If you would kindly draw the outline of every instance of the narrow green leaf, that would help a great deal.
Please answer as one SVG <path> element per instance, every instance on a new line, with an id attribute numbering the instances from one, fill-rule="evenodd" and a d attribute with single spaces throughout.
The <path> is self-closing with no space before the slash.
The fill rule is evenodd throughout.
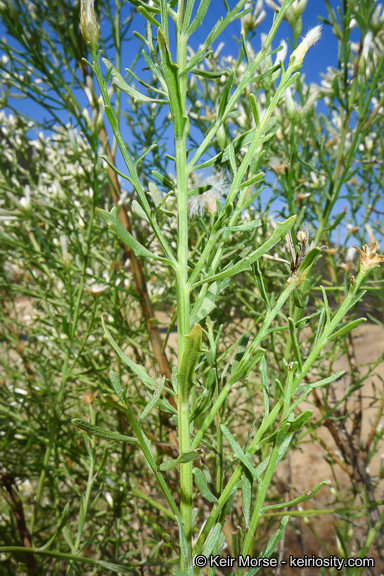
<path id="1" fill-rule="evenodd" d="M 315 318 L 320 315 L 321 311 L 322 310 L 317 310 L 317 311 L 310 315 L 303 318 L 296 322 L 296 329 L 301 330 L 304 326 L 308 324 L 311 319 Z"/>
<path id="2" fill-rule="evenodd" d="M 132 575 L 132 568 L 129 568 L 108 562 L 100 560 L 96 561 L 97 566 L 99 566 L 106 570 L 110 570 L 112 572 L 120 574 Z"/>
<path id="3" fill-rule="evenodd" d="M 59 536 L 67 525 L 70 512 L 70 507 L 68 501 L 63 510 L 63 512 L 59 521 L 57 524 L 55 532 L 53 535 L 43 546 L 39 547 L 39 551 L 48 550 Z"/>
<path id="4" fill-rule="evenodd" d="M 149 219 L 145 212 L 138 202 L 134 199 L 132 203 L 132 208 L 134 213 L 140 218 L 144 220 L 149 223 Z"/>
<path id="5" fill-rule="evenodd" d="M 101 58 L 109 73 L 110 72 L 113 84 L 119 89 L 131 97 L 135 103 L 138 102 L 152 103 L 154 102 L 160 104 L 167 104 L 168 101 L 165 99 L 160 99 L 148 97 L 142 94 L 128 85 L 125 81 L 123 77 L 116 69 L 106 58 Z"/>
<path id="6" fill-rule="evenodd" d="M 158 28 L 160 25 L 160 24 L 146 9 L 146 8 L 140 6 L 138 9 L 138 12 L 151 24 Z"/>
<path id="7" fill-rule="evenodd" d="M 262 223 L 258 220 L 254 220 L 237 226 L 225 227 L 221 229 L 221 232 L 230 231 L 237 231 L 246 232 L 251 231 L 256 228 L 260 227 Z"/>
<path id="8" fill-rule="evenodd" d="M 313 498 L 320 489 L 325 485 L 329 485 L 329 481 L 323 481 L 318 484 L 311 490 L 300 496 L 290 501 L 268 506 L 264 508 L 262 508 L 261 513 L 263 514 L 267 511 L 273 510 L 281 508 L 295 506 L 309 500 Z"/>
<path id="9" fill-rule="evenodd" d="M 274 552 L 278 544 L 284 537 L 284 533 L 289 520 L 289 515 L 285 515 L 281 520 L 279 527 L 276 531 L 271 537 L 259 556 L 259 558 L 269 558 Z M 253 576 L 259 571 L 261 567 L 250 568 L 243 576 Z"/>
<path id="10" fill-rule="evenodd" d="M 269 403 L 269 391 L 268 370 L 267 361 L 264 355 L 260 363 L 260 370 L 261 378 L 263 389 L 264 411 L 264 419 L 268 416 L 270 410 Z"/>
<path id="11" fill-rule="evenodd" d="M 216 298 L 220 291 L 219 289 L 220 283 L 214 282 L 209 288 L 202 301 L 198 309 L 196 310 L 193 309 L 191 321 L 191 325 L 194 325 L 198 323 L 211 313 L 214 308 L 216 308 Z"/>
<path id="12" fill-rule="evenodd" d="M 263 172 L 259 172 L 259 173 L 253 176 L 244 182 L 240 185 L 240 189 L 251 186 L 256 183 L 257 183 L 261 181 L 265 178 L 265 173 Z"/>
<path id="13" fill-rule="evenodd" d="M 220 279 L 231 277 L 245 270 L 249 269 L 252 264 L 264 254 L 268 252 L 273 247 L 287 234 L 292 227 L 297 216 L 293 216 L 283 222 L 277 222 L 276 226 L 272 235 L 269 239 L 256 250 L 237 263 L 217 274 L 213 276 L 195 283 L 194 287 L 195 287 L 201 284 L 210 283 Z"/>
<path id="14" fill-rule="evenodd" d="M 317 247 L 315 247 L 306 255 L 303 261 L 299 267 L 297 271 L 297 274 L 302 274 L 309 270 L 320 253 L 321 249 Z"/>
<path id="15" fill-rule="evenodd" d="M 148 250 L 135 239 L 125 228 L 121 223 L 118 216 L 116 207 L 113 207 L 110 213 L 104 210 L 97 208 L 97 212 L 104 221 L 117 235 L 134 253 L 137 256 L 142 256 L 169 263 L 168 259 L 155 255 Z"/>
<path id="16" fill-rule="evenodd" d="M 216 23 L 207 37 L 203 44 L 200 48 L 194 55 L 188 63 L 188 66 L 186 70 L 181 72 L 180 77 L 187 73 L 190 69 L 194 68 L 199 63 L 211 44 L 214 40 L 216 36 L 218 30 L 223 20 L 221 17 Z"/>
<path id="17" fill-rule="evenodd" d="M 260 347 L 250 354 L 249 353 L 245 354 L 244 359 L 241 364 L 237 369 L 234 375 L 237 381 L 243 378 L 247 377 L 250 372 L 259 361 L 264 357 L 266 350 Z"/>
<path id="18" fill-rule="evenodd" d="M 138 424 L 140 425 L 144 420 L 148 414 L 149 414 L 159 401 L 164 388 L 165 382 L 165 375 L 161 380 L 159 385 L 157 389 L 154 391 L 153 395 L 148 403 L 142 412 L 138 420 Z"/>
<path id="19" fill-rule="evenodd" d="M 232 553 L 234 558 L 238 558 L 241 554 L 243 544 L 244 540 L 244 534 L 240 526 L 237 526 L 236 531 L 231 533 L 232 547 Z"/>
<path id="20" fill-rule="evenodd" d="M 177 65 L 172 60 L 170 51 L 165 37 L 161 28 L 159 28 L 157 35 L 158 44 L 160 51 L 162 69 L 168 89 L 168 97 L 173 123 L 175 133 L 175 137 L 181 137 L 187 120 L 184 113 L 180 91 L 179 78 L 179 70 Z"/>
<path id="21" fill-rule="evenodd" d="M 193 468 L 193 474 L 195 478 L 195 482 L 198 489 L 201 494 L 207 501 L 217 503 L 218 501 L 216 497 L 212 494 L 208 487 L 207 479 L 203 473 L 199 468 Z"/>
<path id="22" fill-rule="evenodd" d="M 180 464 L 184 464 L 200 458 L 201 456 L 200 452 L 194 451 L 181 454 L 177 459 L 171 459 L 164 462 L 158 466 L 158 470 L 163 471 L 168 471 L 176 468 Z"/>
<path id="23" fill-rule="evenodd" d="M 252 487 L 252 482 L 246 474 L 243 474 L 241 477 L 242 492 L 243 506 L 246 524 L 247 528 L 249 526 L 251 515 L 251 509 Z"/>
<path id="24" fill-rule="evenodd" d="M 194 75 L 199 76 L 205 78 L 210 78 L 208 79 L 216 80 L 220 78 L 224 75 L 224 76 L 228 76 L 232 73 L 231 72 L 230 70 L 224 69 L 216 71 L 207 70 L 194 67 L 190 70 Z M 203 55 L 202 59 L 210 53 L 212 51 L 207 51 L 207 53 Z"/>
<path id="25" fill-rule="evenodd" d="M 255 98 L 254 94 L 251 93 L 250 96 L 250 101 L 252 113 L 254 117 L 255 121 L 256 128 L 258 128 L 260 125 L 260 120 L 257 103 Z"/>
<path id="26" fill-rule="evenodd" d="M 121 359 L 143 383 L 146 386 L 151 390 L 156 390 L 158 385 L 148 374 L 146 369 L 142 366 L 134 362 L 122 351 L 113 338 L 110 333 L 102 316 L 102 325 L 107 339 L 111 345 L 117 353 Z M 115 388 L 116 394 L 117 392 Z M 122 397 L 124 398 L 124 394 Z"/>
<path id="27" fill-rule="evenodd" d="M 361 293 L 356 295 L 352 298 L 351 299 L 348 305 L 347 311 L 348 311 L 364 296 L 367 291 L 368 290 L 363 290 Z"/>
<path id="28" fill-rule="evenodd" d="M 289 422 L 290 426 L 289 430 L 289 434 L 294 433 L 298 431 L 304 427 L 306 423 L 310 420 L 313 414 L 313 410 L 307 410 L 302 413 L 296 418 L 290 421 Z"/>
<path id="29" fill-rule="evenodd" d="M 235 177 L 237 173 L 237 167 L 235 154 L 233 145 L 231 142 L 228 146 L 229 161 L 233 175 L 233 177 Z"/>
<path id="30" fill-rule="evenodd" d="M 171 190 L 175 190 L 175 184 L 169 178 L 155 170 L 150 171 L 154 177 L 164 186 L 168 189 Z"/>
<path id="31" fill-rule="evenodd" d="M 266 289 L 265 288 L 264 282 L 259 263 L 258 259 L 253 265 L 252 268 L 254 275 L 256 286 L 262 298 L 267 305 L 267 306 L 270 311 L 271 307 L 269 300 Z"/>
<path id="32" fill-rule="evenodd" d="M 207 539 L 206 543 L 204 547 L 203 555 L 207 558 L 209 558 L 213 553 L 219 541 L 220 537 L 222 533 L 222 528 L 220 523 L 216 523 L 212 531 Z"/>
<path id="33" fill-rule="evenodd" d="M 255 470 L 252 464 L 252 459 L 249 454 L 245 454 L 238 443 L 234 438 L 229 430 L 225 425 L 221 424 L 220 427 L 225 437 L 229 443 L 231 447 L 235 457 L 240 460 L 251 474 L 255 480 L 257 476 Z"/>
<path id="34" fill-rule="evenodd" d="M 181 519 L 176 515 L 176 520 L 178 525 L 179 531 L 179 541 L 181 557 L 183 561 L 184 567 L 185 573 L 186 571 L 187 576 L 193 576 L 193 570 L 192 557 L 191 550 L 186 537 L 182 523 Z"/>
<path id="35" fill-rule="evenodd" d="M 187 29 L 186 34 L 189 36 L 193 34 L 201 25 L 204 19 L 210 4 L 210 0 L 201 0 L 200 4 L 196 13 L 196 15 L 194 19 L 190 25 Z"/>
<path id="36" fill-rule="evenodd" d="M 201 169 L 220 165 L 229 160 L 229 152 L 227 146 L 224 151 L 219 153 L 210 159 L 201 163 L 201 164 L 196 165 L 195 169 Z M 246 147 L 252 140 L 256 129 L 253 128 L 239 136 L 233 141 L 234 148 L 236 153 L 239 153 L 241 149 Z M 280 127 L 277 125 L 268 132 L 266 127 L 264 135 L 259 140 L 259 144 L 260 146 L 272 138 Z M 271 117 L 266 126 L 272 125 L 277 121 L 276 117 Z"/>
<path id="37" fill-rule="evenodd" d="M 323 286 L 320 286 L 322 292 L 324 304 L 324 306 L 326 313 L 327 325 L 331 320 L 331 315 L 329 307 L 327 295 L 325 290 Z"/>
<path id="38" fill-rule="evenodd" d="M 148 67 L 152 73 L 158 80 L 165 91 L 166 89 L 166 84 L 160 68 L 157 62 L 156 63 L 152 61 L 150 57 L 146 54 L 145 50 L 143 50 L 142 53 L 144 59 Z"/>
<path id="39" fill-rule="evenodd" d="M 240 337 L 239 341 L 235 356 L 234 357 L 232 364 L 231 374 L 233 374 L 235 371 L 240 362 L 244 356 L 249 341 L 250 335 L 249 333 L 245 333 Z"/>
<path id="40" fill-rule="evenodd" d="M 304 309 L 305 307 L 302 300 L 301 295 L 298 290 L 295 290 L 292 295 L 295 305 L 297 308 Z"/>
<path id="41" fill-rule="evenodd" d="M 107 430 L 101 428 L 93 425 L 86 421 L 78 418 L 76 418 L 71 420 L 72 424 L 84 431 L 94 436 L 110 440 L 121 441 L 127 443 L 136 443 L 138 442 L 136 438 L 123 435 Z"/>
<path id="42" fill-rule="evenodd" d="M 289 317 L 288 319 L 289 327 L 291 338 L 293 349 L 296 361 L 298 362 L 300 372 L 302 369 L 302 363 L 300 350 L 299 345 L 297 338 L 295 326 L 295 323 L 293 319 Z"/>
<path id="43" fill-rule="evenodd" d="M 118 170 L 114 164 L 110 161 L 106 155 L 101 154 L 99 158 L 103 159 L 114 172 L 123 178 L 128 181 L 132 184 L 132 179 L 128 176 L 126 175 L 122 172 Z"/>
<path id="44" fill-rule="evenodd" d="M 110 369 L 109 374 L 110 380 L 114 389 L 120 400 L 124 405 L 127 402 L 126 395 L 121 386 L 120 382 L 117 377 L 116 373 Z"/>
<path id="45" fill-rule="evenodd" d="M 315 339 L 315 344 L 318 342 L 323 332 L 326 322 L 326 313 L 325 308 L 322 308 L 321 311 L 319 319 L 318 326 Z"/>
<path id="46" fill-rule="evenodd" d="M 161 193 L 153 182 L 149 182 L 148 187 L 149 191 L 149 195 L 150 195 L 156 207 L 160 205 L 163 201 L 163 197 Z"/>
<path id="47" fill-rule="evenodd" d="M 305 390 L 311 390 L 315 388 L 329 384 L 333 382 L 345 374 L 345 370 L 340 370 L 334 374 L 320 381 L 314 383 L 306 384 L 303 385 L 298 387 L 296 391 L 297 392 Z"/>
<path id="48" fill-rule="evenodd" d="M 221 122 L 222 119 L 225 113 L 230 94 L 230 92 L 234 79 L 234 73 L 232 72 L 227 79 L 221 94 L 218 112 L 217 117 L 217 121 Z"/>
<path id="49" fill-rule="evenodd" d="M 119 129 L 114 113 L 112 109 L 109 105 L 105 105 L 104 110 L 106 114 L 108 120 L 110 124 L 112 129 L 114 132 L 118 130 L 120 130 Z"/>
<path id="50" fill-rule="evenodd" d="M 361 318 L 344 325 L 344 326 L 335 332 L 330 336 L 329 336 L 328 340 L 333 340 L 347 334 L 359 326 L 361 323 L 366 322 L 367 319 L 363 317 L 364 318 Z"/>

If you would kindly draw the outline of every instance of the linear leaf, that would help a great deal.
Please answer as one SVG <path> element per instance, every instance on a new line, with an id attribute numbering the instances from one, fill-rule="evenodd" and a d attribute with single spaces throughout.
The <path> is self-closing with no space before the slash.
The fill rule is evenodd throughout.
<path id="1" fill-rule="evenodd" d="M 304 390 L 309 390 L 331 383 L 339 378 L 345 374 L 345 370 L 341 370 L 329 377 L 317 382 L 303 385 L 298 387 L 296 391 L 297 392 Z"/>
<path id="2" fill-rule="evenodd" d="M 295 433 L 304 427 L 306 423 L 310 420 L 313 414 L 313 410 L 307 410 L 302 413 L 296 418 L 290 421 L 289 422 L 290 426 L 289 430 L 289 434 Z"/>
<path id="3" fill-rule="evenodd" d="M 158 466 L 158 470 L 163 471 L 168 471 L 176 468 L 180 464 L 184 464 L 200 458 L 201 456 L 200 452 L 194 451 L 190 451 L 192 452 L 187 452 L 182 454 L 176 459 L 167 460 Z"/>
<path id="4" fill-rule="evenodd" d="M 229 227 L 225 227 L 221 229 L 222 233 L 224 231 L 249 231 L 253 230 L 253 229 L 261 226 L 262 222 L 258 220 L 254 220 L 241 225 Z"/>
<path id="5" fill-rule="evenodd" d="M 289 317 L 288 319 L 289 327 L 295 358 L 299 365 L 299 369 L 301 372 L 302 368 L 302 363 L 300 350 L 295 328 L 295 323 L 293 319 Z"/>
<path id="6" fill-rule="evenodd" d="M 146 102 L 162 104 L 166 104 L 169 102 L 165 99 L 160 99 L 148 97 L 142 94 L 128 85 L 121 74 L 117 70 L 112 63 L 105 58 L 101 59 L 109 72 L 110 70 L 113 84 L 122 91 L 132 97 L 135 102 Z"/>
<path id="7" fill-rule="evenodd" d="M 223 278 L 231 277 L 245 270 L 249 269 L 254 262 L 273 247 L 289 232 L 293 225 L 296 218 L 295 214 L 283 222 L 277 222 L 276 226 L 273 233 L 269 239 L 256 250 L 232 266 L 213 276 L 195 283 L 194 287 L 201 284 L 210 283 Z"/>
<path id="8" fill-rule="evenodd" d="M 268 558 L 272 555 L 276 548 L 278 544 L 284 537 L 284 533 L 289 520 L 289 515 L 285 515 L 281 520 L 279 527 L 276 531 L 271 537 L 266 545 L 260 554 L 259 558 Z M 245 573 L 244 576 L 253 576 L 260 570 L 261 566 L 252 568 Z"/>
<path id="9" fill-rule="evenodd" d="M 220 523 L 217 523 L 214 527 L 212 531 L 207 539 L 204 549 L 203 555 L 207 558 L 209 558 L 213 553 L 219 541 L 222 532 L 222 528 Z"/>
<path id="10" fill-rule="evenodd" d="M 246 474 L 241 475 L 242 491 L 243 507 L 246 523 L 246 525 L 249 526 L 251 511 L 252 484 L 249 478 Z"/>
<path id="11" fill-rule="evenodd" d="M 192 557 L 191 550 L 186 537 L 182 523 L 181 519 L 176 515 L 176 520 L 178 525 L 179 531 L 179 541 L 181 557 L 182 557 L 184 565 L 184 569 L 187 575 L 188 576 L 193 576 L 193 570 Z"/>
<path id="12" fill-rule="evenodd" d="M 271 309 L 271 307 L 267 293 L 266 289 L 265 288 L 263 277 L 261 271 L 259 261 L 257 260 L 252 267 L 254 274 L 254 275 L 256 286 L 262 298 L 266 303 L 269 310 Z"/>
<path id="13" fill-rule="evenodd" d="M 110 212 L 97 208 L 96 210 L 105 223 L 108 224 L 122 241 L 133 251 L 136 256 L 141 256 L 150 258 L 165 262 L 170 262 L 165 258 L 161 257 L 154 254 L 148 250 L 135 239 L 125 228 L 121 223 L 118 217 L 116 206 Z"/>
<path id="14" fill-rule="evenodd" d="M 258 478 L 257 477 L 254 467 L 252 465 L 252 460 L 250 454 L 245 454 L 238 443 L 234 438 L 229 430 L 225 425 L 221 424 L 220 427 L 224 435 L 228 441 L 233 451 L 235 458 L 239 459 L 249 471 L 254 479 Z"/>
<path id="15" fill-rule="evenodd" d="M 267 511 L 281 508 L 294 506 L 313 498 L 320 489 L 325 485 L 329 485 L 329 481 L 322 481 L 313 488 L 313 489 L 306 493 L 290 501 L 286 502 L 282 502 L 278 504 L 269 506 L 262 508 L 261 513 L 263 513 Z"/>
<path id="16" fill-rule="evenodd" d="M 156 405 L 159 401 L 164 388 L 165 380 L 165 375 L 161 380 L 159 385 L 158 387 L 154 392 L 150 400 L 144 409 L 140 416 L 138 420 L 139 426 L 141 423 Z"/>
<path id="17" fill-rule="evenodd" d="M 208 487 L 207 479 L 203 473 L 199 468 L 193 468 L 193 472 L 195 479 L 196 486 L 203 497 L 210 502 L 218 503 L 218 499 L 212 494 Z"/>
<path id="18" fill-rule="evenodd" d="M 200 4 L 196 13 L 196 15 L 194 19 L 188 28 L 186 33 L 190 36 L 194 32 L 200 27 L 202 23 L 207 12 L 208 8 L 210 4 L 210 0 L 201 0 Z"/>
<path id="19" fill-rule="evenodd" d="M 106 338 L 117 353 L 123 362 L 136 374 L 143 383 L 147 387 L 152 390 L 156 390 L 158 385 L 156 381 L 151 378 L 144 367 L 134 362 L 122 351 L 113 338 L 110 333 L 102 316 L 102 323 Z"/>
<path id="20" fill-rule="evenodd" d="M 121 386 L 120 382 L 115 372 L 111 370 L 110 370 L 109 374 L 110 380 L 115 391 L 120 400 L 123 404 L 126 404 L 127 399 L 124 391 Z"/>
<path id="21" fill-rule="evenodd" d="M 328 340 L 332 340 L 340 337 L 345 335 L 353 330 L 358 327 L 361 323 L 366 322 L 367 319 L 363 317 L 364 318 L 361 318 L 344 325 L 344 326 L 335 332 L 330 336 L 329 336 Z"/>
<path id="22" fill-rule="evenodd" d="M 84 431 L 94 436 L 111 440 L 121 441 L 127 443 L 138 443 L 136 438 L 123 435 L 107 430 L 101 428 L 93 425 L 82 419 L 76 418 L 71 420 L 72 424 Z"/>
<path id="23" fill-rule="evenodd" d="M 149 223 L 149 219 L 145 212 L 139 203 L 134 199 L 132 203 L 132 208 L 134 213 L 140 218 L 144 220 Z"/>

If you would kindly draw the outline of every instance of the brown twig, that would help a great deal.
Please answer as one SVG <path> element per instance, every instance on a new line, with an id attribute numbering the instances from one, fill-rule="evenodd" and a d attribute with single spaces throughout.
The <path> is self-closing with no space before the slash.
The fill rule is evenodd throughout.
<path id="1" fill-rule="evenodd" d="M 136 256 L 126 244 L 125 249 L 129 258 L 136 289 L 146 326 L 152 349 L 161 375 L 165 376 L 168 381 L 171 381 L 171 369 L 166 355 L 162 348 L 162 339 L 156 321 L 155 315 L 149 295 L 143 270 L 140 262 Z M 121 190 L 117 175 L 111 166 L 108 166 L 109 188 L 115 205 L 117 205 L 121 194 Z M 101 146 L 105 151 L 109 161 L 114 167 L 115 159 L 108 141 L 108 137 L 104 122 L 99 131 L 99 135 Z M 119 213 L 119 220 L 128 232 L 132 234 L 132 226 L 125 206 L 121 206 Z M 84 84 L 94 92 L 92 79 L 87 67 L 84 63 L 80 61 L 79 66 L 84 80 Z M 169 395 L 168 399 L 173 406 L 176 407 L 173 397 Z"/>
<path id="2" fill-rule="evenodd" d="M 15 517 L 21 542 L 22 546 L 26 548 L 32 548 L 32 540 L 27 528 L 22 502 L 18 493 L 16 483 L 13 477 L 7 474 L 0 472 L 0 486 L 2 489 L 3 494 Z M 27 567 L 29 574 L 37 574 L 37 568 L 33 554 L 26 552 L 24 554 L 24 561 Z"/>

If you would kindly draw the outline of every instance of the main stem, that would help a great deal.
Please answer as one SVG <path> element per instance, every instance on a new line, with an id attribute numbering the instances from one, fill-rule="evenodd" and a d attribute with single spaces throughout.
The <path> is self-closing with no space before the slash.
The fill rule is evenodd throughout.
<path id="1" fill-rule="evenodd" d="M 185 337 L 190 331 L 190 287 L 188 281 L 188 215 L 187 192 L 186 145 L 187 129 L 186 126 L 181 134 L 175 132 L 175 154 L 176 160 L 178 228 L 177 258 L 178 264 L 176 273 L 177 303 L 178 351 L 178 365 L 181 365 L 185 347 Z M 192 494 L 193 490 L 192 473 L 192 462 L 180 465 L 180 512 L 187 541 L 191 544 L 192 536 Z M 189 416 L 190 409 L 188 397 L 180 392 L 185 388 L 184 383 L 178 381 L 178 418 L 180 454 L 190 451 L 191 446 Z M 187 37 L 183 34 L 186 0 L 179 2 L 177 29 L 177 62 L 180 73 L 187 67 Z M 186 75 L 179 77 L 179 85 L 182 103 L 182 110 L 185 111 L 186 95 Z"/>

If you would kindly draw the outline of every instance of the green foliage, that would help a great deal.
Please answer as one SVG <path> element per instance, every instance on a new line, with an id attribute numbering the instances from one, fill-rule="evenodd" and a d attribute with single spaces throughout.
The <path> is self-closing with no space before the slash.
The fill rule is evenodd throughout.
<path id="1" fill-rule="evenodd" d="M 307 38 L 299 45 L 305 1 L 281 0 L 260 51 L 254 33 L 264 16 L 260 2 L 254 8 L 244 0 L 231 7 L 224 1 L 223 16 L 212 26 L 208 21 L 209 0 L 202 0 L 194 12 L 192 0 L 133 1 L 130 11 L 119 2 L 87 3 L 81 27 L 91 55 L 80 35 L 78 3 L 10 0 L 0 6 L 6 38 L 0 41 L 1 96 L 6 112 L 1 112 L 0 237 L 1 296 L 0 379 L 0 563 L 4 576 L 22 570 L 29 574 L 172 574 L 198 576 L 194 556 L 225 553 L 262 558 L 282 555 L 281 540 L 292 539 L 294 517 L 305 520 L 318 544 L 317 555 L 372 556 L 382 563 L 381 472 L 368 471 L 381 449 L 380 421 L 384 407 L 382 384 L 368 387 L 384 356 L 363 367 L 356 362 L 356 332 L 367 319 L 383 328 L 383 278 L 376 243 L 383 231 L 382 190 L 384 158 L 381 102 L 384 89 L 383 24 L 375 1 L 345 3 L 338 13 L 325 1 L 330 17 L 323 23 L 338 41 L 338 67 L 326 71 L 322 85 L 306 85 L 297 66 L 313 43 Z M 330 493 L 321 477 L 305 493 L 276 489 L 279 471 L 296 448 L 304 449 L 308 440 L 322 448 L 333 479 Z M 240 19 L 239 53 L 230 58 L 211 48 Z M 287 43 L 274 50 L 283 18 L 292 28 L 294 56 L 286 59 Z M 325 510 L 332 518 L 337 547 L 322 538 L 316 524 Z M 350 244 L 365 245 L 369 241 L 359 272 Z M 34 108 L 16 106 L 18 97 L 41 107 L 45 120 L 38 122 Z M 192 51 L 189 38 L 198 31 L 206 34 L 197 53 Z M 235 576 L 272 573 L 261 567 L 246 570 L 235 567 Z M 363 434 L 365 401 L 376 411 Z M 339 486 L 338 467 L 348 474 L 348 486 Z M 350 40 L 353 26 L 360 32 L 359 46 Z M 331 434 L 335 448 L 321 436 L 324 426 Z M 317 113 L 315 103 L 322 99 L 326 113 Z M 127 49 L 134 35 L 138 52 Z M 361 574 L 360 568 L 347 568 L 345 574 Z M 291 249 L 291 261 L 286 261 L 285 241 Z M 164 323 L 167 330 L 162 341 L 158 328 Z M 344 356 L 350 369 L 339 369 Z M 211 566 L 209 576 L 222 573 Z M 177 344 L 171 334 L 177 325 Z"/>

